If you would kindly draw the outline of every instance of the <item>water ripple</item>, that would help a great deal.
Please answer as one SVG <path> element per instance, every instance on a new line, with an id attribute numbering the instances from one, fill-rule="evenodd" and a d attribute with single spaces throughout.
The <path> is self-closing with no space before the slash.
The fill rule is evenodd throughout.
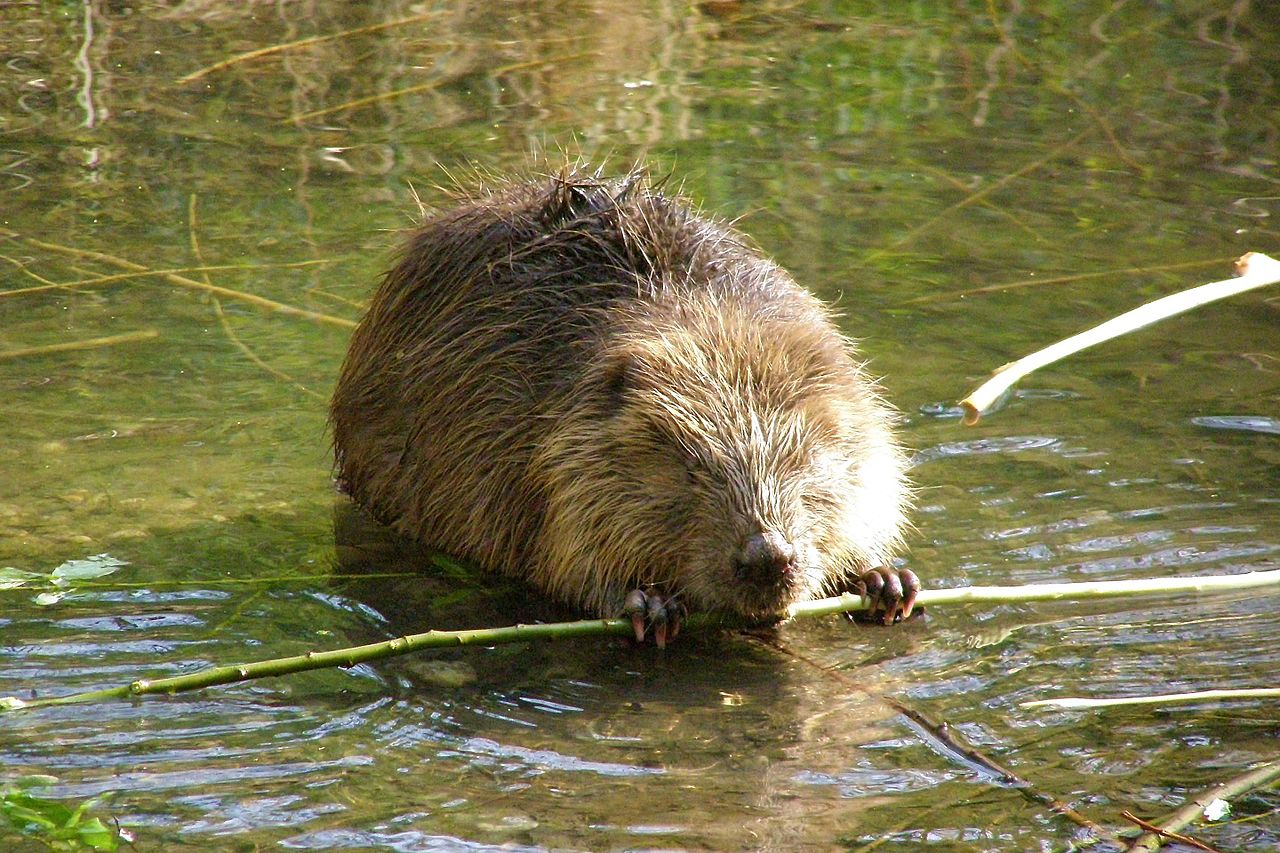
<path id="1" fill-rule="evenodd" d="M 578 758 L 552 750 L 537 750 L 505 744 L 487 738 L 471 737 L 462 741 L 457 751 L 441 752 L 442 756 L 449 754 L 481 756 L 505 759 L 516 759 L 522 764 L 537 770 L 551 770 L 595 773 L 603 776 L 618 777 L 632 777 L 662 775 L 667 771 L 662 767 L 646 767 L 610 762 L 601 762 Z"/>
<path id="2" fill-rule="evenodd" d="M 301 761 L 221 767 L 212 767 L 202 761 L 189 769 L 157 772 L 142 769 L 119 773 L 113 772 L 104 779 L 83 781 L 53 786 L 52 793 L 59 798 L 86 798 L 100 795 L 109 791 L 158 791 L 179 789 L 200 790 L 216 785 L 233 784 L 241 790 L 252 789 L 252 783 L 289 778 L 308 777 L 329 770 L 335 771 L 374 765 L 374 757 L 361 755 L 352 755 L 329 761 Z"/>
<path id="3" fill-rule="evenodd" d="M 548 848 L 508 843 L 492 844 L 468 840 L 453 836 L 426 833 L 418 830 L 386 831 L 345 828 L 334 828 L 305 833 L 279 841 L 280 846 L 293 849 L 385 849 L 403 853 L 452 853 L 457 850 L 478 853 L 542 853 Z"/>
<path id="4" fill-rule="evenodd" d="M 1190 419 L 1191 423 L 1203 427 L 1213 429 L 1243 431 L 1270 434 L 1280 434 L 1280 420 L 1264 416 L 1252 416 L 1246 415 L 1230 416 L 1208 416 L 1194 417 Z"/>
<path id="5" fill-rule="evenodd" d="M 943 443 L 922 450 L 915 454 L 912 461 L 915 466 L 945 458 L 1005 453 L 1013 453 L 1059 446 L 1062 440 L 1052 436 L 1005 436 Z"/>

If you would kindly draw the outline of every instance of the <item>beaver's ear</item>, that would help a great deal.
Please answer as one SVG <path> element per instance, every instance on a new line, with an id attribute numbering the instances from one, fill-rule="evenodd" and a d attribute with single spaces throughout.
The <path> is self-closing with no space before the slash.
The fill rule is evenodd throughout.
<path id="1" fill-rule="evenodd" d="M 597 215 L 616 206 L 616 202 L 610 191 L 610 187 L 602 182 L 598 173 L 593 175 L 569 171 L 552 177 L 542 204 L 541 219 L 550 226 L 559 227 L 581 218 Z"/>

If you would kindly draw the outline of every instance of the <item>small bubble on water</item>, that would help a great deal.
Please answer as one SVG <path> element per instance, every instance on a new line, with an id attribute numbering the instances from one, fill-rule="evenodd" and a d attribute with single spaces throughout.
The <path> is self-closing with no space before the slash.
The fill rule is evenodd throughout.
<path id="1" fill-rule="evenodd" d="M 917 410 L 923 415 L 927 417 L 946 419 L 958 419 L 963 417 L 964 413 L 963 409 L 959 406 L 953 405 L 943 402 L 935 402 L 922 405 Z"/>

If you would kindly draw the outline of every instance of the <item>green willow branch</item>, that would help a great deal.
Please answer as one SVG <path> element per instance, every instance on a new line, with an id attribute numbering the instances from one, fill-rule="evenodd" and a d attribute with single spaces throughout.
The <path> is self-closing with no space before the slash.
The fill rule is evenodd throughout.
<path id="1" fill-rule="evenodd" d="M 216 667 L 185 675 L 153 679 L 140 679 L 120 686 L 57 697 L 23 700 L 16 697 L 0 697 L 0 711 L 4 711 L 189 691 L 217 685 L 333 667 L 346 667 L 428 649 L 494 645 L 531 641 L 607 635 L 629 636 L 634 632 L 630 620 L 615 618 L 452 631 L 430 631 L 364 645 L 243 664 Z M 920 605 L 943 606 L 951 604 L 1075 600 L 1128 596 L 1236 591 L 1280 585 L 1280 570 L 1238 574 L 1122 581 L 1040 584 L 1011 587 L 973 587 L 921 591 L 916 602 Z M 788 609 L 787 618 L 812 617 L 865 610 L 867 605 L 857 595 L 849 594 L 797 604 Z M 690 618 L 688 628 L 733 626 L 727 620 L 710 615 Z"/>

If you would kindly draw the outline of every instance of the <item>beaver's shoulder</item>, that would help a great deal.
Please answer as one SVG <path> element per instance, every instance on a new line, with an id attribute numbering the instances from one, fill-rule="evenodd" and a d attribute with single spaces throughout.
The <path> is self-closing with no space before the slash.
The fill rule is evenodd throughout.
<path id="1" fill-rule="evenodd" d="M 557 173 L 524 179 L 507 179 L 455 195 L 453 208 L 429 216 L 406 244 L 392 279 L 409 287 L 472 291 L 475 296 L 510 294 L 514 288 L 551 303 L 566 299 L 591 304 L 620 300 L 678 298 L 690 291 L 721 291 L 723 295 L 772 299 L 802 292 L 738 230 L 705 214 L 646 170 L 636 169 L 621 177 L 606 179 L 598 173 L 567 167 Z"/>

